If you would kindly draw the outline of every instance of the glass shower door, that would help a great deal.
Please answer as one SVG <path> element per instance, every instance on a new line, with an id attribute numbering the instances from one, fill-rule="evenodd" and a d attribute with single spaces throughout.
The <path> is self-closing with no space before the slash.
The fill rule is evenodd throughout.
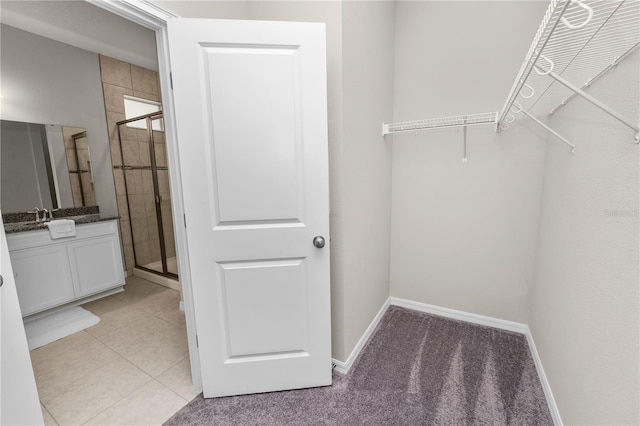
<path id="1" fill-rule="evenodd" d="M 162 116 L 151 118 L 151 139 L 150 148 L 152 168 L 156 171 L 155 175 L 157 200 L 156 209 L 158 220 L 158 230 L 162 261 L 162 273 L 177 276 L 177 268 L 175 242 L 173 227 L 173 220 L 171 206 L 171 198 L 168 169 L 166 142 L 163 119 Z"/>
<path id="2" fill-rule="evenodd" d="M 135 262 L 135 267 L 161 275 L 177 279 L 177 267 L 175 255 L 175 246 L 171 208 L 171 200 L 163 120 L 161 111 L 151 114 L 118 122 L 119 137 L 122 154 L 127 207 Z M 128 127 L 133 122 L 137 128 Z"/>

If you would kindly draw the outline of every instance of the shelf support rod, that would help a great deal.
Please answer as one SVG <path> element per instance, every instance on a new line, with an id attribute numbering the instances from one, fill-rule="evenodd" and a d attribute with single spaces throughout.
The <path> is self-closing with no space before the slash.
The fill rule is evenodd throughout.
<path id="1" fill-rule="evenodd" d="M 622 115 L 608 106 L 601 102 L 578 87 L 563 78 L 552 71 L 548 75 L 560 83 L 597 107 L 601 109 L 632 129 L 636 131 L 636 143 L 640 142 L 640 126 L 632 122 Z"/>
<path id="2" fill-rule="evenodd" d="M 633 51 L 640 46 L 640 42 L 637 42 L 629 49 L 605 68 L 599 73 L 595 76 L 589 79 L 580 89 L 584 90 L 592 85 L 593 83 L 612 69 L 618 66 L 618 64 L 628 57 Z M 560 109 L 578 95 L 576 93 L 572 93 L 569 97 L 565 98 L 560 104 L 550 111 L 549 115 L 552 115 Z"/>
<path id="3" fill-rule="evenodd" d="M 559 139 L 566 144 L 571 147 L 571 153 L 574 153 L 575 147 L 573 144 L 561 135 L 552 129 L 544 123 L 529 113 L 525 110 L 522 110 L 523 115 L 524 114 L 546 130 L 551 133 Z"/>

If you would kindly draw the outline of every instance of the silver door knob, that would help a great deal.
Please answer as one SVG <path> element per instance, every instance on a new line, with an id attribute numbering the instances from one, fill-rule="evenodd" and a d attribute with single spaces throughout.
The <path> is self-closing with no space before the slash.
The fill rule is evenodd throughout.
<path id="1" fill-rule="evenodd" d="M 314 236 L 313 242 L 314 246 L 318 248 L 323 248 L 325 245 L 325 241 L 324 237 L 320 236 L 316 236 L 315 238 Z"/>

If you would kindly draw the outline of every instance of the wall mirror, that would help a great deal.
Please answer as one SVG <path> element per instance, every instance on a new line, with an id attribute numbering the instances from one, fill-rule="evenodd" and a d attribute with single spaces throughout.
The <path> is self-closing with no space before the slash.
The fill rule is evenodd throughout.
<path id="1" fill-rule="evenodd" d="M 1 132 L 0 139 L 0 209 L 4 212 L 23 212 L 37 207 L 50 209 L 89 206 L 95 205 L 95 198 L 88 141 L 85 129 L 80 127 L 19 122 L 0 119 Z"/>

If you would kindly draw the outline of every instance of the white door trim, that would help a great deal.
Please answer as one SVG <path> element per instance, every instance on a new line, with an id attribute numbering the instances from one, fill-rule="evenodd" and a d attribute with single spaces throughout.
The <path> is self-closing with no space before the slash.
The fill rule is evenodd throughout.
<path id="1" fill-rule="evenodd" d="M 198 391 L 202 391 L 202 385 L 200 363 L 196 337 L 196 328 L 186 232 L 184 223 L 184 209 L 179 149 L 177 139 L 174 102 L 171 85 L 167 25 L 167 21 L 178 16 L 148 0 L 84 0 L 90 3 L 152 30 L 156 32 L 156 38 L 160 83 L 161 87 L 168 161 L 170 170 L 170 188 L 172 196 L 172 210 L 174 221 L 174 231 L 180 280 L 184 303 L 189 352 L 193 385 Z"/>

